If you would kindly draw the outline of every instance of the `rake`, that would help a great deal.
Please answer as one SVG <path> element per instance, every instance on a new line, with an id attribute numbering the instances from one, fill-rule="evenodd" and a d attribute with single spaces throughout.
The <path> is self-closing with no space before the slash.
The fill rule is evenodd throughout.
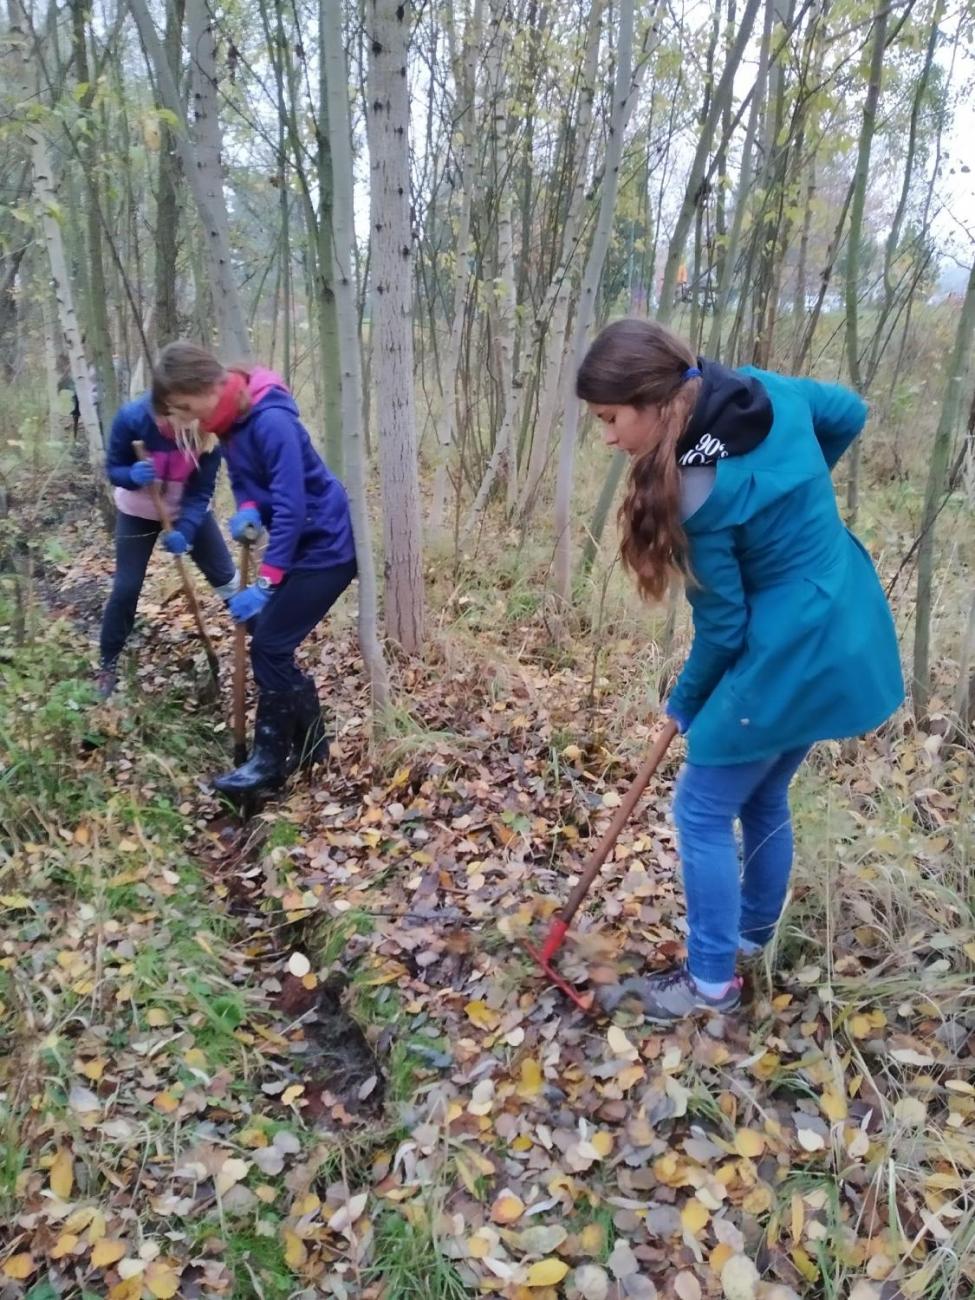
<path id="1" fill-rule="evenodd" d="M 564 906 L 551 920 L 548 931 L 541 946 L 526 944 L 527 950 L 549 980 L 587 1014 L 591 1009 L 591 997 L 586 999 L 553 967 L 552 962 L 564 942 L 570 925 L 640 798 L 663 759 L 678 729 L 673 721 L 668 720 L 624 796 L 606 832 L 583 866 L 580 877 Z"/>

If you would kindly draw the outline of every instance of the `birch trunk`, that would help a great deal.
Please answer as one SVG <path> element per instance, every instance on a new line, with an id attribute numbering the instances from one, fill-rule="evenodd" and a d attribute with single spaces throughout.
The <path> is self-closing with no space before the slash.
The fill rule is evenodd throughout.
<path id="1" fill-rule="evenodd" d="M 59 324 L 64 340 L 86 437 L 90 465 L 95 476 L 101 480 L 104 455 L 104 449 L 96 408 L 94 387 L 82 343 L 65 253 L 52 167 L 44 128 L 33 113 L 23 123 L 29 147 L 32 175 L 32 195 L 37 209 L 48 255 Z M 37 62 L 33 49 L 29 23 L 19 0 L 7 0 L 12 51 L 11 66 L 22 102 L 34 104 L 38 95 Z"/>
<path id="2" fill-rule="evenodd" d="M 185 176 L 193 194 L 205 236 L 205 247 L 221 349 L 230 360 L 248 360 L 251 354 L 245 315 L 233 268 L 226 203 L 223 190 L 213 37 L 204 0 L 188 0 L 187 13 L 190 58 L 193 70 L 192 100 L 194 125 L 192 131 L 170 65 L 145 0 L 127 0 L 149 58 L 162 104 L 178 119 L 184 129 L 174 133 Z"/>
<path id="3" fill-rule="evenodd" d="M 497 279 L 494 286 L 501 400 L 498 429 L 492 452 L 464 528 L 467 533 L 474 527 L 485 507 L 499 472 L 507 464 L 509 493 L 517 472 L 513 443 L 516 400 L 514 369 L 516 312 L 512 207 L 513 201 L 508 137 L 509 119 L 506 68 L 510 39 L 508 24 L 508 0 L 492 0 L 489 45 L 490 56 L 486 80 L 492 104 L 492 140 L 494 148 L 494 169 L 493 185 L 498 207 L 497 230 Z"/>
<path id="4" fill-rule="evenodd" d="M 615 213 L 625 129 L 639 88 L 634 84 L 632 71 L 634 18 L 634 0 L 620 0 L 617 62 L 604 175 L 596 226 L 582 281 L 572 348 L 573 368 L 577 369 L 585 353 L 596 312 L 596 303 Z M 568 403 L 562 437 L 556 487 L 555 512 L 556 544 L 554 570 L 554 591 L 563 603 L 569 603 L 571 581 L 571 502 L 580 408 L 578 401 L 572 400 Z"/>
<path id="5" fill-rule="evenodd" d="M 578 253 L 587 186 L 592 130 L 594 92 L 601 24 L 602 2 L 596 0 L 591 9 L 581 80 L 572 189 L 563 231 L 559 263 L 549 285 L 535 324 L 535 339 L 528 355 L 538 360 L 542 378 L 528 466 L 517 505 L 517 512 L 524 524 L 532 511 L 548 460 L 551 435 L 557 416 L 567 344 L 567 331 L 573 288 L 572 268 Z M 528 392 L 528 385 L 522 381 L 521 392 Z"/>
<path id="6" fill-rule="evenodd" d="M 451 329 L 443 362 L 443 410 L 435 428 L 437 441 L 432 504 L 429 519 L 431 533 L 438 534 L 444 530 L 448 477 L 448 460 L 454 437 L 459 396 L 457 385 L 463 337 L 465 309 L 470 279 L 468 260 L 476 169 L 476 76 L 477 54 L 480 44 L 483 0 L 474 0 L 473 9 L 464 33 L 459 82 L 462 89 L 462 98 L 458 113 L 460 138 L 458 144 L 461 172 L 461 206 L 454 249 L 455 264 L 453 281 Z"/>
<path id="7" fill-rule="evenodd" d="M 410 654 L 418 654 L 423 642 L 424 601 L 421 522 L 413 383 L 412 294 L 412 235 L 410 214 L 408 50 L 411 10 L 395 0 L 368 0 L 369 51 L 367 119 L 371 171 L 370 200 L 372 243 L 374 367 L 385 551 L 385 621 L 388 635 Z"/>
<path id="8" fill-rule="evenodd" d="M 388 673 L 378 633 L 377 581 L 366 489 L 366 460 L 363 443 L 361 354 L 358 327 L 357 286 L 354 259 L 353 169 L 347 71 L 342 22 L 342 0 L 320 0 L 324 89 L 326 95 L 329 151 L 332 164 L 332 236 L 330 242 L 339 363 L 344 456 L 357 558 L 359 595 L 358 624 L 360 647 L 370 684 L 374 709 L 385 710 L 389 703 Z"/>

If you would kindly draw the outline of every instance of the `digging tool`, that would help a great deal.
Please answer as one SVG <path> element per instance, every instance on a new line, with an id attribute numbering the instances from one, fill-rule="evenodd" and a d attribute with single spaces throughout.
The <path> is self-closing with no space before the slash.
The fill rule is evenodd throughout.
<path id="1" fill-rule="evenodd" d="M 186 599 L 195 622 L 200 639 L 203 644 L 215 694 L 219 689 L 219 661 L 211 639 L 204 624 L 199 604 L 189 571 L 182 555 L 175 555 L 174 558 Z M 167 532 L 173 530 L 173 521 L 158 482 L 154 481 L 148 485 L 163 529 Z M 152 459 L 147 453 L 143 440 L 134 440 L 132 444 L 137 457 L 141 460 L 148 461 Z"/>
<path id="2" fill-rule="evenodd" d="M 235 628 L 233 703 L 234 762 L 237 767 L 247 760 L 246 716 L 246 688 L 247 676 L 246 625 L 238 624 Z M 250 554 L 251 548 L 258 539 L 259 529 L 254 525 L 249 525 L 242 536 L 240 552 L 240 586 L 241 591 L 249 585 Z"/>
<path id="3" fill-rule="evenodd" d="M 527 949 L 549 980 L 568 996 L 582 1010 L 590 1012 L 591 1004 L 558 973 L 551 963 L 563 943 L 570 925 L 633 810 L 665 755 L 677 731 L 676 723 L 668 720 L 623 798 L 604 836 L 585 862 L 579 879 L 562 909 L 552 918 L 547 934 L 540 948 L 527 944 Z"/>

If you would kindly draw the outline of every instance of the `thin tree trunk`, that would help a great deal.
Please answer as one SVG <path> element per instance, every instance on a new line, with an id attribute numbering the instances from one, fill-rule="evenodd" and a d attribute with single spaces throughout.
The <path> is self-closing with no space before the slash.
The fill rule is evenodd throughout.
<path id="1" fill-rule="evenodd" d="M 69 363 L 86 435 L 90 466 L 96 478 L 101 479 L 104 451 L 96 408 L 94 388 L 81 338 L 59 220 L 56 215 L 59 209 L 46 137 L 40 123 L 28 116 L 24 126 L 31 159 L 33 199 L 37 208 L 48 254 L 61 331 L 64 337 Z M 32 46 L 29 23 L 19 0 L 8 0 L 11 45 L 13 54 L 11 63 L 23 103 L 33 101 L 38 93 L 37 64 Z"/>
<path id="2" fill-rule="evenodd" d="M 599 212 L 582 282 L 572 349 L 573 367 L 577 369 L 584 357 L 596 311 L 596 304 L 615 213 L 625 131 L 638 89 L 634 82 L 632 70 L 634 22 L 634 0 L 621 0 L 616 53 L 617 63 Z M 554 592 L 567 605 L 570 597 L 572 563 L 571 502 L 580 409 L 579 401 L 571 400 L 567 406 L 559 458 L 555 505 L 555 558 L 553 578 Z"/>
<path id="3" fill-rule="evenodd" d="M 429 522 L 430 531 L 436 535 L 444 529 L 448 480 L 448 461 L 454 438 L 459 397 L 458 380 L 470 271 L 468 263 L 474 190 L 476 179 L 476 79 L 477 53 L 480 46 L 483 0 L 474 0 L 473 8 L 464 33 L 462 58 L 456 71 L 460 92 L 457 118 L 460 135 L 457 147 L 460 154 L 461 200 L 457 234 L 454 243 L 454 268 L 451 323 L 446 354 L 443 360 L 443 410 L 435 426 L 436 446 L 433 493 Z"/>
<path id="4" fill-rule="evenodd" d="M 585 205 L 592 134 L 593 106 L 603 4 L 596 0 L 589 12 L 589 26 L 579 85 L 579 106 L 574 137 L 574 150 L 570 157 L 572 181 L 558 262 L 535 321 L 533 341 L 527 355 L 536 362 L 540 375 L 537 412 L 532 435 L 528 466 L 516 508 L 522 524 L 526 523 L 535 504 L 542 478 L 548 462 L 552 430 L 557 420 L 567 345 L 567 331 L 574 284 L 573 266 L 578 254 Z M 522 376 L 519 389 L 527 395 L 529 386 Z"/>
<path id="5" fill-rule="evenodd" d="M 663 323 L 668 324 L 673 314 L 675 286 L 687 239 L 697 206 L 702 200 L 702 188 L 716 125 L 723 115 L 733 92 L 734 78 L 751 33 L 755 18 L 762 0 L 746 0 L 740 24 L 712 100 L 706 120 L 702 126 L 674 230 L 669 244 L 657 317 Z"/>
<path id="6" fill-rule="evenodd" d="M 357 286 L 354 262 L 354 187 L 347 71 L 342 20 L 342 0 L 321 0 L 320 16 L 325 100 L 322 106 L 327 109 L 332 227 L 330 246 L 333 260 L 330 272 L 337 320 L 341 378 L 341 410 L 346 472 L 357 558 L 359 595 L 358 624 L 360 647 L 370 684 L 374 709 L 384 711 L 389 705 L 388 673 L 378 633 L 378 607 L 377 584 L 366 484 L 366 459 L 363 444 L 361 354 L 358 325 Z"/>
<path id="7" fill-rule="evenodd" d="M 917 583 L 915 632 L 913 652 L 913 697 L 915 718 L 920 722 L 925 718 L 930 697 L 930 646 L 934 572 L 936 521 L 943 495 L 952 439 L 959 424 L 964 406 L 964 384 L 975 334 L 975 264 L 970 272 L 947 378 L 939 422 L 931 452 L 917 554 Z"/>
<path id="8" fill-rule="evenodd" d="M 845 296 L 847 361 L 852 383 L 859 393 L 865 390 L 859 355 L 859 313 L 858 297 L 861 241 L 872 143 L 875 131 L 877 110 L 882 84 L 883 64 L 889 8 L 884 0 L 875 17 L 871 63 L 853 183 L 846 265 Z M 850 461 L 847 503 L 848 522 L 852 527 L 855 523 L 858 511 L 859 495 L 860 441 L 854 445 Z"/>
<path id="9" fill-rule="evenodd" d="M 412 234 L 410 218 L 408 45 L 412 9 L 396 0 L 369 0 L 369 79 L 367 120 L 371 168 L 370 199 L 372 246 L 374 362 L 385 548 L 385 613 L 387 634 L 410 654 L 418 654 L 423 642 L 424 602 L 421 523 L 413 385 L 412 290 Z"/>
<path id="10" fill-rule="evenodd" d="M 491 33 L 487 42 L 491 57 L 486 81 L 492 104 L 492 140 L 494 151 L 493 189 L 497 206 L 497 281 L 494 287 L 494 309 L 499 367 L 499 391 L 500 397 L 498 427 L 493 449 L 463 531 L 471 531 L 482 513 L 499 472 L 507 465 L 509 500 L 517 469 L 513 446 L 516 400 L 514 379 L 516 314 L 513 221 L 513 202 L 508 141 L 509 111 L 506 78 L 507 57 L 510 41 L 507 12 L 509 0 L 494 0 L 491 13 Z"/>
<path id="11" fill-rule="evenodd" d="M 158 348 L 177 338 L 179 334 L 177 287 L 177 265 L 180 209 L 180 165 L 179 154 L 172 127 L 161 121 L 157 181 L 154 274 L 155 288 L 154 337 Z M 185 0 L 169 0 L 166 6 L 166 24 L 163 44 L 164 54 L 174 83 L 178 86 L 181 72 L 182 30 L 185 11 Z"/>
<path id="12" fill-rule="evenodd" d="M 103 257 L 102 232 L 99 217 L 98 171 L 103 151 L 92 107 L 95 91 L 88 65 L 86 26 L 87 8 L 83 0 L 71 0 L 73 51 L 78 84 L 84 88 L 79 97 L 79 106 L 86 119 L 87 130 L 83 132 L 80 147 L 81 170 L 85 194 L 85 238 L 91 299 L 88 308 L 90 330 L 86 347 L 93 360 L 98 383 L 102 419 L 109 425 L 119 405 L 117 381 L 113 361 L 113 350 L 108 312 L 108 297 Z"/>
<path id="13" fill-rule="evenodd" d="M 183 129 L 175 133 L 184 174 L 192 191 L 202 225 L 221 347 L 230 360 L 248 360 L 250 347 L 245 315 L 233 268 L 227 212 L 223 190 L 214 44 L 205 0 L 189 0 L 187 5 L 194 127 L 191 132 L 183 102 L 145 0 L 127 0 L 151 62 L 162 104 L 178 119 Z"/>

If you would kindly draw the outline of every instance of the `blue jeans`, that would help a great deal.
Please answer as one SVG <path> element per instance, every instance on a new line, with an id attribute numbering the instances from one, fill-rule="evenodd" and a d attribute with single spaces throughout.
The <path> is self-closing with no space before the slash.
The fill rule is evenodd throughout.
<path id="1" fill-rule="evenodd" d="M 674 809 L 683 872 L 689 930 L 688 962 L 691 973 L 705 982 L 725 982 L 733 979 L 739 938 L 761 945 L 769 941 L 786 897 L 793 856 L 793 838 L 787 788 L 809 750 L 805 746 L 765 760 L 731 766 L 684 765 L 678 780 Z M 742 822 L 743 866 L 740 860 L 734 830 L 735 818 Z"/>
<path id="2" fill-rule="evenodd" d="M 119 510 L 116 525 L 116 566 L 112 590 L 103 615 L 100 642 L 101 667 L 114 666 L 133 628 L 138 602 L 150 558 L 161 530 L 161 523 L 128 515 Z M 236 575 L 235 564 L 212 513 L 208 511 L 199 527 L 189 553 L 211 586 L 226 599 L 232 592 L 229 587 Z"/>

